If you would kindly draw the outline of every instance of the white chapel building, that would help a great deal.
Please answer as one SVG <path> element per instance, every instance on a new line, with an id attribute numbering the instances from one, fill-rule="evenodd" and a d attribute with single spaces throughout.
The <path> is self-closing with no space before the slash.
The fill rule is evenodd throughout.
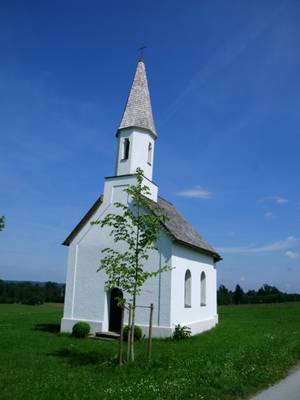
<path id="1" fill-rule="evenodd" d="M 150 189 L 150 200 L 158 204 L 169 219 L 162 224 L 160 237 L 157 244 L 157 250 L 153 250 L 145 264 L 147 270 L 156 270 L 162 266 L 171 266 L 170 270 L 146 281 L 137 300 L 137 306 L 154 304 L 153 325 L 153 335 L 157 337 L 171 337 L 176 324 L 190 327 L 193 335 L 210 329 L 216 325 L 218 321 L 216 291 L 217 293 L 217 276 L 216 263 L 221 260 L 220 256 L 177 211 L 173 204 L 159 196 L 158 187 L 152 180 L 154 161 L 154 150 L 157 134 L 153 118 L 144 60 L 140 59 L 138 63 L 121 122 L 117 131 L 117 151 L 114 175 L 105 178 L 103 192 L 62 244 L 69 247 L 64 313 L 61 323 L 61 331 L 70 332 L 77 321 L 84 321 L 90 324 L 92 333 L 101 332 L 118 332 L 120 328 L 120 311 L 116 304 L 116 297 L 123 295 L 118 287 L 109 292 L 105 290 L 105 271 L 96 272 L 100 264 L 101 250 L 108 247 L 122 246 L 114 242 L 107 227 L 101 229 L 99 225 L 91 225 L 91 221 L 100 220 L 108 213 L 117 212 L 114 203 L 118 201 L 128 204 L 128 196 L 124 190 L 127 186 L 135 184 L 136 178 L 134 174 L 138 166 L 144 170 L 145 183 Z M 148 328 L 149 311 L 143 308 L 136 308 L 136 322 L 147 335 Z M 129 316 L 125 315 L 125 325 Z"/>

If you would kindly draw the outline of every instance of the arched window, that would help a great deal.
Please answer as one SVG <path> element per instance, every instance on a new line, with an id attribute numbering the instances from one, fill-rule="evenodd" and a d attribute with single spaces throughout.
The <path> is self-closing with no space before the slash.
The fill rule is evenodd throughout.
<path id="1" fill-rule="evenodd" d="M 123 153 L 122 158 L 123 160 L 127 160 L 129 156 L 129 152 L 130 142 L 128 138 L 125 138 L 123 144 Z"/>
<path id="2" fill-rule="evenodd" d="M 153 144 L 149 143 L 148 148 L 148 164 L 151 165 L 152 161 L 152 145 Z"/>
<path id="3" fill-rule="evenodd" d="M 205 272 L 202 272 L 201 275 L 201 306 L 206 306 L 206 277 Z"/>
<path id="4" fill-rule="evenodd" d="M 191 307 L 191 274 L 190 270 L 187 270 L 185 274 L 185 278 L 184 295 L 184 301 L 185 307 Z"/>

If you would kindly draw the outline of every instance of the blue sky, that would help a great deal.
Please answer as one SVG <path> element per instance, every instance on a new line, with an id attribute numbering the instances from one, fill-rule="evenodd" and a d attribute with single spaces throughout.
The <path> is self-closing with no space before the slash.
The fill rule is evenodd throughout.
<path id="1" fill-rule="evenodd" d="M 60 244 L 102 191 L 104 177 L 114 174 L 116 146 L 115 132 L 120 120 L 138 57 L 137 48 L 145 44 L 147 48 L 145 56 L 155 121 L 158 133 L 155 153 L 154 180 L 159 186 L 160 195 L 170 200 L 210 243 L 219 249 L 224 259 L 218 266 L 219 282 L 232 287 L 238 282 L 246 289 L 258 287 L 267 282 L 289 292 L 300 291 L 300 190 L 299 182 L 300 118 L 300 0 L 221 1 L 205 0 L 196 2 L 168 1 L 84 1 L 28 1 L 0 2 L 0 136 L 1 140 L 0 175 L 0 214 L 6 215 L 7 227 L 0 235 L 0 277 L 7 279 L 48 280 L 65 281 L 67 249 Z"/>

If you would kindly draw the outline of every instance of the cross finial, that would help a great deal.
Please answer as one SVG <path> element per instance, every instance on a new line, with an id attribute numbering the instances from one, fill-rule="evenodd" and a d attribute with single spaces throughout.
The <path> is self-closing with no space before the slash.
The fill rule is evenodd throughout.
<path id="1" fill-rule="evenodd" d="M 140 51 L 140 56 L 139 61 L 142 61 L 143 63 L 144 59 L 144 49 L 148 48 L 146 47 L 148 46 L 143 46 L 139 48 L 138 49 L 139 53 Z"/>

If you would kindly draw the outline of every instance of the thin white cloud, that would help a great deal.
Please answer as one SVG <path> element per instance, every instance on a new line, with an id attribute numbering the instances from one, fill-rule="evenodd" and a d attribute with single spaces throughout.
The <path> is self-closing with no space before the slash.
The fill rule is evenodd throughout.
<path id="1" fill-rule="evenodd" d="M 275 200 L 276 203 L 279 204 L 284 204 L 289 202 L 289 200 L 285 198 L 281 197 L 276 197 Z"/>
<path id="2" fill-rule="evenodd" d="M 255 27 L 252 21 L 243 30 L 242 35 L 236 35 L 232 40 L 225 42 L 222 48 L 218 49 L 202 68 L 192 76 L 183 89 L 171 104 L 169 110 L 162 119 L 162 124 L 165 124 L 182 106 L 189 95 L 194 91 L 204 86 L 207 82 L 211 82 L 216 74 L 229 66 L 246 51 L 248 47 L 261 37 L 269 26 L 275 23 L 277 17 L 280 16 L 285 6 L 281 5 L 280 7 L 274 9 L 272 13 L 269 13 L 268 17 L 261 16 L 260 20 L 256 22 Z"/>
<path id="3" fill-rule="evenodd" d="M 290 259 L 295 260 L 300 258 L 300 254 L 298 252 L 294 252 L 294 251 L 289 250 L 285 252 L 285 255 L 290 258 Z"/>
<path id="4" fill-rule="evenodd" d="M 258 200 L 258 203 L 272 202 L 280 205 L 288 203 L 290 201 L 287 198 L 279 196 L 268 196 L 270 197 L 265 197 L 261 199 Z"/>
<path id="5" fill-rule="evenodd" d="M 267 218 L 270 219 L 274 218 L 274 214 L 271 212 L 267 212 L 263 215 Z"/>
<path id="6" fill-rule="evenodd" d="M 253 253 L 267 253 L 288 250 L 300 243 L 300 238 L 292 236 L 289 236 L 288 238 L 268 244 L 261 246 L 256 246 L 252 245 L 237 247 L 228 247 L 218 248 L 220 253 L 234 254 Z"/>
<path id="7" fill-rule="evenodd" d="M 177 193 L 178 196 L 193 198 L 206 199 L 211 199 L 212 197 L 212 193 L 206 190 L 199 186 L 194 187 L 196 188 L 184 190 Z"/>

